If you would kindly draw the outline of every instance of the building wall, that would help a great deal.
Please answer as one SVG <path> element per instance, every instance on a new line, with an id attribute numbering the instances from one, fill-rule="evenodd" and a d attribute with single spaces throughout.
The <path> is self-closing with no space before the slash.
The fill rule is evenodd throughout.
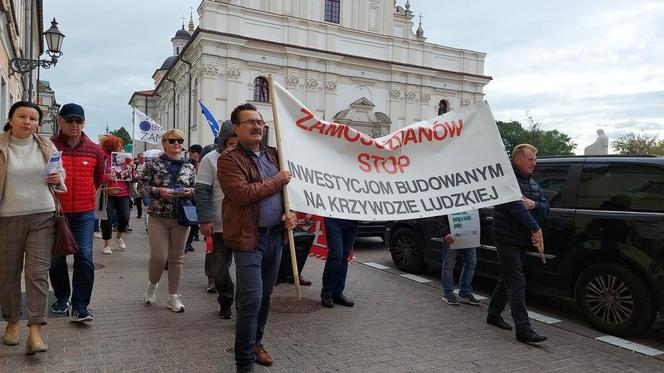
<path id="1" fill-rule="evenodd" d="M 168 73 L 167 78 L 175 81 L 176 107 L 176 127 L 191 135 L 190 143 L 208 144 L 212 142 L 212 135 L 198 107 L 194 106 L 190 124 L 187 101 L 191 91 L 193 103 L 199 98 L 219 121 L 227 119 L 235 106 L 248 101 L 256 104 L 268 123 L 272 120 L 270 104 L 253 102 L 254 78 L 270 74 L 319 116 L 330 120 L 352 102 L 366 96 L 375 106 L 374 111 L 386 113 L 392 121 L 392 131 L 417 121 L 435 116 L 441 99 L 448 101 L 452 110 L 484 99 L 483 87 L 491 80 L 484 73 L 484 53 L 445 47 L 425 42 L 423 37 L 417 37 L 412 30 L 412 13 L 397 12 L 393 0 L 342 0 L 340 24 L 322 22 L 324 1 L 284 0 L 207 0 L 199 8 L 200 22 L 199 31 L 184 51 L 183 58 L 192 63 L 191 72 L 185 63 L 178 61 Z M 166 128 L 173 128 L 173 82 L 161 81 L 155 92 L 155 112 L 150 115 Z M 192 91 L 188 87 L 189 73 L 192 78 Z"/>
<path id="2" fill-rule="evenodd" d="M 50 89 L 50 82 L 46 81 L 39 81 L 39 92 L 37 102 L 42 112 L 42 120 L 41 125 L 38 131 L 41 134 L 45 136 L 50 136 L 58 132 L 56 117 L 56 115 L 51 114 L 51 108 L 57 104 L 54 90 Z"/>
<path id="3" fill-rule="evenodd" d="M 18 35 L 24 35 L 23 31 L 25 26 L 25 1 L 19 0 L 15 1 L 3 0 L 0 3 L 0 117 L 3 122 L 7 117 L 8 111 L 13 102 L 17 101 L 23 98 L 23 82 L 22 77 L 10 73 L 9 64 L 10 59 L 24 56 L 23 49 L 24 39 Z"/>

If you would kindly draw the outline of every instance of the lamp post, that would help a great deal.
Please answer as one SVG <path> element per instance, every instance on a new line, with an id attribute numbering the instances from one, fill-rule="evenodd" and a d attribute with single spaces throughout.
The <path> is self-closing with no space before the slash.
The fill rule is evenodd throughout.
<path id="1" fill-rule="evenodd" d="M 51 27 L 43 33 L 46 40 L 48 50 L 46 52 L 51 58 L 51 60 L 16 58 L 11 59 L 9 66 L 11 71 L 15 73 L 26 73 L 38 67 L 41 67 L 47 69 L 57 64 L 58 58 L 62 55 L 61 48 L 65 35 L 61 33 L 57 26 L 55 18 L 52 21 Z"/>

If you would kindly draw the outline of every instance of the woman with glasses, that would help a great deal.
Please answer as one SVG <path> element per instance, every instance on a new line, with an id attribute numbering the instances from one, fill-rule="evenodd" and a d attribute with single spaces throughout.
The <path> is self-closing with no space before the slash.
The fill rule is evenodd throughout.
<path id="1" fill-rule="evenodd" d="M 148 235 L 150 250 L 150 258 L 148 266 L 148 283 L 145 295 L 145 302 L 150 305 L 156 302 L 156 288 L 164 270 L 164 266 L 168 260 L 168 289 L 169 295 L 167 307 L 175 312 L 183 312 L 185 308 L 181 301 L 178 291 L 182 271 L 185 246 L 190 227 L 178 224 L 176 210 L 179 199 L 193 200 L 194 196 L 195 174 L 195 167 L 182 156 L 184 134 L 175 128 L 164 132 L 162 139 L 163 154 L 150 162 L 146 162 L 145 166 L 139 180 L 138 188 L 140 193 L 150 198 L 148 209 L 149 220 L 148 227 Z"/>
<path id="2" fill-rule="evenodd" d="M 25 265 L 25 287 L 29 333 L 26 343 L 26 354 L 45 352 L 47 347 L 41 334 L 41 327 L 47 323 L 47 306 L 49 287 L 48 274 L 55 237 L 55 213 L 56 207 L 54 191 L 65 192 L 64 171 L 60 161 L 47 165 L 57 150 L 52 142 L 36 134 L 42 115 L 39 106 L 30 102 L 18 101 L 9 109 L 9 120 L 0 136 L 0 306 L 4 319 L 7 323 L 3 338 L 4 344 L 11 346 L 19 344 L 21 311 L 21 276 Z"/>

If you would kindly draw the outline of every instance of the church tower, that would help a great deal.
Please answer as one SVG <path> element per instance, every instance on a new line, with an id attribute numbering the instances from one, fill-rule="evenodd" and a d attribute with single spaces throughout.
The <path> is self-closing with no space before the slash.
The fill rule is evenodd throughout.
<path id="1" fill-rule="evenodd" d="M 182 50 L 189 40 L 191 36 L 190 32 L 186 31 L 184 27 L 184 22 L 181 29 L 177 31 L 175 35 L 171 40 L 173 47 L 173 56 L 179 55 Z M 193 22 L 190 18 L 190 28 L 193 28 Z"/>

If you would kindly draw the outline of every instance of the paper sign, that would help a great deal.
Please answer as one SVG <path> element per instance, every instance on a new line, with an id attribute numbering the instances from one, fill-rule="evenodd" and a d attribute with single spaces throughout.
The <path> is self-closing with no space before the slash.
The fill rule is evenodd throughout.
<path id="1" fill-rule="evenodd" d="M 57 173 L 58 167 L 59 164 L 61 159 L 62 151 L 59 151 L 52 154 L 43 172 L 42 171 L 42 176 L 47 177 L 53 173 Z"/>
<path id="2" fill-rule="evenodd" d="M 450 244 L 450 249 L 457 249 L 474 248 L 480 246 L 480 223 L 478 210 L 467 211 L 448 215 L 451 234 L 454 239 L 454 243 Z"/>
<path id="3" fill-rule="evenodd" d="M 133 158 L 131 153 L 118 152 L 111 152 L 111 170 L 115 175 L 116 181 L 132 181 Z"/>

